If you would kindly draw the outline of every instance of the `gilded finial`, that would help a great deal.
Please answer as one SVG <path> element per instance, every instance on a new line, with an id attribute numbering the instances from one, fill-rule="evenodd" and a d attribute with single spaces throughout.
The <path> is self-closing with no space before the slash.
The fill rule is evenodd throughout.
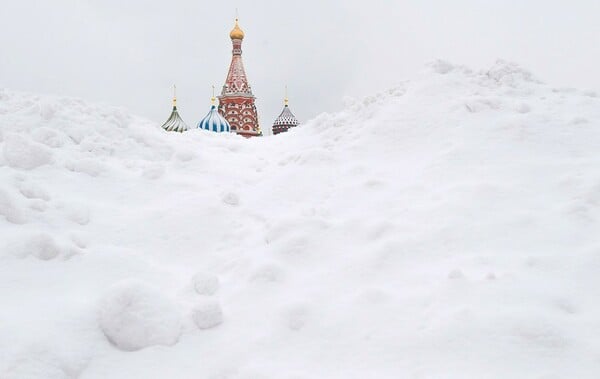
<path id="1" fill-rule="evenodd" d="M 233 39 L 238 39 L 242 40 L 244 37 L 244 33 L 239 26 L 239 22 L 238 24 L 239 18 L 237 12 L 237 8 L 236 11 L 235 25 L 231 32 L 230 33 L 230 38 Z"/>
<path id="2" fill-rule="evenodd" d="M 289 101 L 288 96 L 288 89 L 286 84 L 285 88 L 285 92 L 284 105 L 287 106 L 288 106 Z"/>
<path id="3" fill-rule="evenodd" d="M 176 107 L 177 103 L 176 86 L 177 85 L 173 85 L 173 89 L 174 93 L 173 98 L 173 107 Z"/>
<path id="4" fill-rule="evenodd" d="M 213 106 L 216 105 L 215 88 L 213 84 L 212 88 L 212 92 L 211 103 Z"/>

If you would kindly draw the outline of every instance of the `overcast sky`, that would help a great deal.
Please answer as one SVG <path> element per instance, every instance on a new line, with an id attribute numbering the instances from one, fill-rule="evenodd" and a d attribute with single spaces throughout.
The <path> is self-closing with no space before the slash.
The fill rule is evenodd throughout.
<path id="1" fill-rule="evenodd" d="M 0 86 L 17 90 L 73 96 L 126 107 L 161 124 L 170 112 L 171 85 L 177 83 L 180 111 L 188 124 L 194 124 L 207 113 L 213 83 L 218 89 L 223 85 L 231 56 L 229 35 L 235 16 L 235 7 L 239 8 L 240 24 L 246 34 L 244 45 L 244 64 L 255 94 L 262 127 L 270 126 L 282 107 L 284 85 L 288 85 L 292 109 L 302 121 L 322 112 L 339 109 L 344 96 L 362 97 L 385 89 L 414 76 L 427 61 L 438 58 L 480 69 L 488 67 L 498 58 L 517 62 L 546 82 L 555 85 L 600 90 L 600 0 L 483 0 L 325 1 L 231 1 L 171 0 L 167 1 L 113 0 L 76 1 L 72 0 L 0 0 Z"/>

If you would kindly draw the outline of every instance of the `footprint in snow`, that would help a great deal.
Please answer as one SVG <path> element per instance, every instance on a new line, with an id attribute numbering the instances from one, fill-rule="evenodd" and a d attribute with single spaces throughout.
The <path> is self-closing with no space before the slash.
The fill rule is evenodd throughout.
<path id="1" fill-rule="evenodd" d="M 458 269 L 454 269 L 448 274 L 448 278 L 454 280 L 458 280 L 466 278 L 462 271 Z"/>
<path id="2" fill-rule="evenodd" d="M 299 331 L 305 327 L 309 319 L 309 307 L 304 304 L 299 304 L 290 306 L 282 312 L 283 319 L 285 324 L 287 328 L 293 331 Z"/>
<path id="3" fill-rule="evenodd" d="M 237 206 L 240 204 L 240 200 L 238 195 L 232 192 L 227 192 L 222 195 L 222 202 L 231 206 Z"/>
<path id="4" fill-rule="evenodd" d="M 192 284 L 196 293 L 207 296 L 211 296 L 215 294 L 218 290 L 220 285 L 219 280 L 217 276 L 209 273 L 203 272 L 197 272 L 192 278 Z"/>
<path id="5" fill-rule="evenodd" d="M 270 265 L 264 265 L 256 269 L 252 274 L 250 278 L 250 282 L 261 283 L 275 283 L 283 281 L 284 277 L 284 270 L 280 267 L 276 265 L 268 264 Z"/>

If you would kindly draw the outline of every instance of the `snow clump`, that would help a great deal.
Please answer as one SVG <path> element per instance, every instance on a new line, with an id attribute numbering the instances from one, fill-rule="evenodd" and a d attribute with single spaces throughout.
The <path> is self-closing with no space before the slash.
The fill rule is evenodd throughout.
<path id="1" fill-rule="evenodd" d="M 22 211 L 17 205 L 13 197 L 6 191 L 0 189 L 0 216 L 4 216 L 7 221 L 14 224 L 21 224 L 25 223 L 25 218 Z"/>
<path id="2" fill-rule="evenodd" d="M 222 310 L 220 305 L 217 301 L 211 300 L 207 300 L 196 305 L 192 311 L 192 317 L 196 326 L 200 329 L 209 329 L 215 327 L 219 325 L 223 322 L 223 315 Z"/>
<path id="3" fill-rule="evenodd" d="M 212 274 L 203 272 L 199 272 L 193 276 L 192 281 L 195 290 L 198 294 L 210 296 L 215 294 L 219 288 L 219 281 L 218 277 Z"/>
<path id="4" fill-rule="evenodd" d="M 28 139 L 21 135 L 15 134 L 9 134 L 5 139 L 3 150 L 3 155 L 6 161 L 11 167 L 29 170 L 48 164 L 52 162 L 52 152 L 48 147 Z"/>
<path id="5" fill-rule="evenodd" d="M 142 282 L 129 280 L 119 283 L 111 288 L 100 302 L 99 323 L 101 329 L 109 341 L 118 348 L 125 351 L 134 351 L 155 345 L 173 345 L 178 341 L 182 327 L 182 317 L 177 305 L 165 295 L 158 290 Z"/>
<path id="6" fill-rule="evenodd" d="M 12 252 L 16 256 L 20 258 L 24 258 L 31 256 L 41 260 L 52 260 L 59 256 L 61 249 L 52 236 L 46 233 L 37 233 L 30 235 L 24 235 L 20 237 L 18 241 L 14 242 L 9 246 L 8 250 Z"/>

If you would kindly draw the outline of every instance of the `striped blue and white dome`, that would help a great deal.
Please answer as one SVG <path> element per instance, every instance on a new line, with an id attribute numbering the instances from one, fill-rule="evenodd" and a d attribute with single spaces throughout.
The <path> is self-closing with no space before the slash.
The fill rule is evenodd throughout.
<path id="1" fill-rule="evenodd" d="M 198 128 L 207 130 L 215 132 L 230 132 L 230 125 L 226 119 L 218 113 L 215 105 L 213 104 L 207 116 L 198 123 Z"/>

